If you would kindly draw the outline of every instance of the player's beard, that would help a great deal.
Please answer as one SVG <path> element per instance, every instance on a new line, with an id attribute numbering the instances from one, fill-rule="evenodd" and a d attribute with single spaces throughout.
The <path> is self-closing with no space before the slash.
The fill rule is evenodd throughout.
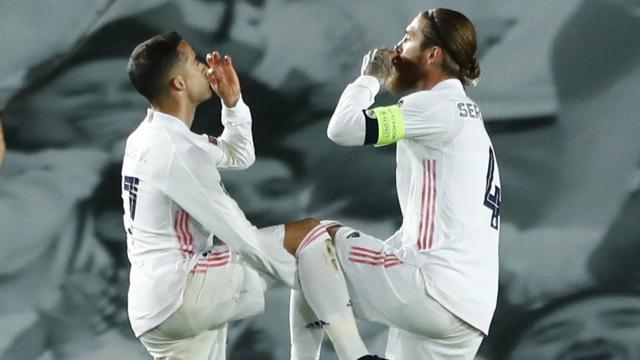
<path id="1" fill-rule="evenodd" d="M 392 61 L 393 67 L 390 75 L 386 83 L 387 90 L 395 95 L 399 95 L 409 90 L 415 89 L 420 81 L 423 79 L 423 74 L 418 63 L 413 60 L 396 55 Z"/>

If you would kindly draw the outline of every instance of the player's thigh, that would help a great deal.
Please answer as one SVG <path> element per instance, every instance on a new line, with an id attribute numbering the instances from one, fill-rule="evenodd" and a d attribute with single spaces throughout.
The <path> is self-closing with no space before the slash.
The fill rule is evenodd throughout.
<path id="1" fill-rule="evenodd" d="M 216 329 L 205 331 L 190 337 L 179 339 L 168 339 L 162 332 L 157 329 L 151 330 L 140 337 L 141 341 L 153 358 L 157 360 L 226 360 L 226 348 L 227 326 L 223 326 Z"/>
<path id="2" fill-rule="evenodd" d="M 391 328 L 389 332 L 386 354 L 385 357 L 391 360 L 411 360 L 418 359 L 441 360 L 473 360 L 479 348 L 483 338 L 482 334 L 465 323 L 461 321 L 458 325 L 452 328 L 447 336 L 438 338 L 432 338 L 415 334 L 398 328 Z"/>
<path id="3" fill-rule="evenodd" d="M 435 337 L 441 336 L 455 327 L 459 320 L 427 294 L 420 268 L 404 263 L 394 255 L 384 249 L 384 243 L 380 240 L 348 227 L 343 227 L 336 234 L 335 242 L 339 259 L 346 277 L 355 313 L 358 317 L 426 336 Z"/>
<path id="4" fill-rule="evenodd" d="M 212 268 L 200 273 L 193 273 L 191 280 L 192 284 L 186 289 L 183 306 L 179 309 L 187 319 L 193 329 L 197 331 L 203 331 L 215 328 L 227 322 L 255 315 L 264 312 L 264 294 L 270 281 L 248 264 L 238 254 L 232 254 L 232 260 L 228 267 Z"/>
<path id="5" fill-rule="evenodd" d="M 392 254 L 384 251 L 384 243 L 380 240 L 348 227 L 342 227 L 335 234 L 335 244 L 338 257 L 347 281 L 354 311 L 358 317 L 369 320 L 383 323 L 392 326 L 395 318 L 403 311 L 405 306 L 421 296 L 424 285 L 416 268 L 407 266 Z"/>
<path id="6" fill-rule="evenodd" d="M 157 327 L 167 339 L 178 339 L 194 336 L 202 332 L 218 328 L 230 321 L 258 314 L 264 311 L 264 294 L 268 281 L 259 273 L 245 262 L 238 254 L 225 250 L 226 247 L 217 247 L 205 254 L 201 254 L 196 266 L 187 277 L 187 282 L 183 297 L 183 304 L 167 319 Z"/>

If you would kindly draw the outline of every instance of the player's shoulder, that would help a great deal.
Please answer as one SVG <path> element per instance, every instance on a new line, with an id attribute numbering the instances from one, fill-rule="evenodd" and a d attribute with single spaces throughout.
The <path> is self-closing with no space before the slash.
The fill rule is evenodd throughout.
<path id="1" fill-rule="evenodd" d="M 441 91 L 425 90 L 419 90 L 406 95 L 401 98 L 398 102 L 398 106 L 407 106 L 418 107 L 431 108 L 435 105 L 450 100 L 450 94 Z"/>
<path id="2" fill-rule="evenodd" d="M 125 158 L 137 159 L 142 157 L 146 158 L 146 162 L 152 164 L 164 162 L 171 158 L 172 154 L 176 148 L 176 138 L 162 128 L 140 126 L 130 134 L 126 141 L 125 150 Z M 154 161 L 149 161 L 153 159 Z"/>

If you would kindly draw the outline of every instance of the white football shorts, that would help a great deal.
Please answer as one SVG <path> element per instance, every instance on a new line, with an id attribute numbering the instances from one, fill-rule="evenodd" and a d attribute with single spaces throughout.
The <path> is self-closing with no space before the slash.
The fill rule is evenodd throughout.
<path id="1" fill-rule="evenodd" d="M 264 311 L 264 291 L 275 282 L 273 277 L 258 271 L 244 261 L 240 255 L 232 251 L 225 245 L 214 246 L 214 247 L 204 254 L 200 254 L 196 267 L 189 273 L 181 307 L 157 327 L 140 336 L 140 340 L 154 358 L 164 360 L 226 360 L 227 322 L 259 314 Z M 273 242 L 273 246 L 283 246 L 284 226 L 279 225 L 260 229 L 264 241 Z"/>
<path id="2" fill-rule="evenodd" d="M 391 360 L 413 360 L 418 359 L 441 360 L 472 360 L 478 350 L 483 338 L 482 333 L 448 311 L 427 293 L 420 268 L 405 264 L 392 253 L 384 251 L 384 242 L 378 239 L 348 227 L 342 227 L 336 232 L 335 245 L 339 260 L 346 278 L 354 313 L 357 318 L 381 323 L 390 327 L 386 356 Z"/>

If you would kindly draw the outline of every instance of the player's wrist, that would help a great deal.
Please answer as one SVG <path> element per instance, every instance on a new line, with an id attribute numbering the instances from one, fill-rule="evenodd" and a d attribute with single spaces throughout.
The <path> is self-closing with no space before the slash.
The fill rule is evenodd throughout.
<path id="1" fill-rule="evenodd" d="M 234 108 L 238 103 L 241 97 L 241 95 L 240 93 L 225 97 L 222 100 L 223 104 L 228 108 Z"/>

